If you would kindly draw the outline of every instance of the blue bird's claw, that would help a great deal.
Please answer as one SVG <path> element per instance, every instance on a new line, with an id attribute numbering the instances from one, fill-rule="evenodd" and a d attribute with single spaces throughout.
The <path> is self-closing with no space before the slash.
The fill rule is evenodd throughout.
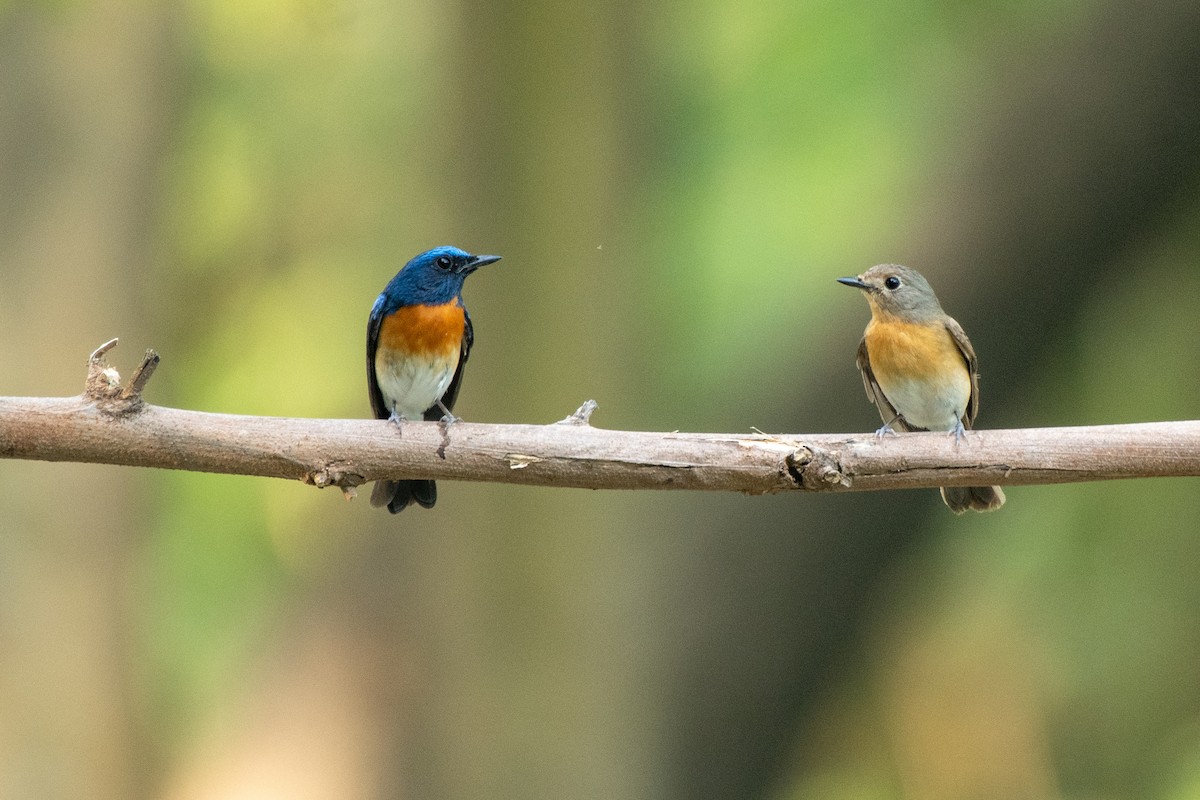
<path id="1" fill-rule="evenodd" d="M 959 420 L 951 431 L 951 433 L 954 437 L 956 446 L 960 443 L 965 436 L 965 428 L 961 420 Z"/>
<path id="2" fill-rule="evenodd" d="M 875 431 L 874 435 L 876 439 L 881 439 L 888 435 L 896 435 L 896 431 L 892 428 L 890 424 L 886 423 Z"/>
<path id="3" fill-rule="evenodd" d="M 461 418 L 457 417 L 448 409 L 439 397 L 436 404 L 443 413 L 444 417 L 439 422 L 447 427 L 457 422 L 461 421 Z"/>

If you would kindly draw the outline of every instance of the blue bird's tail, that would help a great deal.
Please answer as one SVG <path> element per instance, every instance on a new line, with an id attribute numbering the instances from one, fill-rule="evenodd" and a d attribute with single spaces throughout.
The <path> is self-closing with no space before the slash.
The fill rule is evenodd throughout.
<path id="1" fill-rule="evenodd" d="M 416 479 L 398 481 L 381 480 L 376 482 L 371 495 L 371 505 L 377 507 L 386 505 L 391 514 L 398 514 L 413 502 L 425 508 L 432 508 L 437 501 L 436 481 Z"/>

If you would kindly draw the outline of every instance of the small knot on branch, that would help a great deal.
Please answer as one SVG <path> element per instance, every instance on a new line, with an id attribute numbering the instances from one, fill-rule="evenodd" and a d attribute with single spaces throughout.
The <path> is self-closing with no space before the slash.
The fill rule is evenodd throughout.
<path id="1" fill-rule="evenodd" d="M 136 413 L 143 408 L 142 391 L 159 363 L 161 357 L 152 349 L 148 349 L 127 385 L 122 388 L 120 374 L 106 362 L 105 354 L 117 346 L 119 339 L 114 338 L 98 347 L 90 356 L 84 394 L 104 413 L 114 416 L 122 416 Z"/>
<path id="2" fill-rule="evenodd" d="M 348 464 L 341 462 L 334 462 L 317 467 L 307 472 L 304 478 L 304 483 L 321 488 L 336 486 L 341 489 L 344 497 L 349 500 L 356 496 L 356 487 L 366 482 L 365 477 L 353 471 Z"/>
<path id="3" fill-rule="evenodd" d="M 802 447 L 786 457 L 788 471 L 793 479 L 800 488 L 810 490 L 830 490 L 850 487 L 852 482 L 849 476 L 842 471 L 840 462 L 835 453 L 823 449 L 808 447 Z"/>
<path id="4" fill-rule="evenodd" d="M 588 399 L 574 412 L 567 417 L 555 423 L 561 425 L 578 425 L 589 426 L 592 413 L 597 409 L 598 405 L 596 401 Z"/>

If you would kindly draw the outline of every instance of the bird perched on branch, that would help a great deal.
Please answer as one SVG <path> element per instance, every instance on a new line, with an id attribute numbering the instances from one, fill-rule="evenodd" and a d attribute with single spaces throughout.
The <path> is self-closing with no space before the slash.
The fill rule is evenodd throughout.
<path id="1" fill-rule="evenodd" d="M 410 260 L 391 280 L 372 306 L 367 329 L 367 372 L 370 400 L 375 416 L 400 425 L 405 420 L 441 420 L 448 425 L 457 420 L 452 413 L 473 340 L 473 327 L 460 294 L 466 277 L 483 266 L 500 260 L 500 255 L 475 256 L 454 247 L 443 246 L 422 253 Z M 413 502 L 428 509 L 436 504 L 436 483 L 431 479 L 377 480 L 371 496 L 372 506 L 386 506 L 391 513 L 398 513 Z"/>
<path id="2" fill-rule="evenodd" d="M 893 426 L 902 431 L 949 431 L 958 443 L 973 424 L 979 405 L 977 362 L 973 347 L 960 325 L 943 311 L 931 286 L 919 272 L 904 266 L 889 264 L 875 266 L 858 276 L 837 279 L 840 283 L 863 290 L 872 314 L 859 347 L 856 362 L 860 370 L 868 397 L 878 409 L 885 423 L 875 435 L 894 433 Z M 943 502 L 954 512 L 998 510 L 1006 499 L 999 486 L 982 487 L 941 487 Z"/>

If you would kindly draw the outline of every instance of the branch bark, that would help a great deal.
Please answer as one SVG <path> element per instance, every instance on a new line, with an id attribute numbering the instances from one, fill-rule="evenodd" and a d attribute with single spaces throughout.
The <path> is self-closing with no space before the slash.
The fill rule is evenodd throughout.
<path id="1" fill-rule="evenodd" d="M 186 411 L 143 403 L 140 392 L 159 358 L 149 350 L 130 384 L 122 389 L 119 375 L 103 361 L 111 341 L 92 354 L 84 395 L 64 398 L 0 397 L 0 457 L 124 465 L 296 479 L 319 487 L 336 486 L 353 495 L 354 487 L 379 478 L 433 478 L 596 489 L 665 489 L 722 490 L 758 494 L 792 491 L 858 491 L 962 485 L 1029 485 L 1125 478 L 1200 475 L 1200 421 L 1186 421 L 1081 427 L 971 431 L 959 445 L 946 433 L 907 433 L 878 439 L 872 434 L 745 434 L 663 433 L 607 430 L 591 427 L 592 400 L 559 423 L 544 425 L 406 422 L 400 428 L 384 421 L 275 418 Z"/>

